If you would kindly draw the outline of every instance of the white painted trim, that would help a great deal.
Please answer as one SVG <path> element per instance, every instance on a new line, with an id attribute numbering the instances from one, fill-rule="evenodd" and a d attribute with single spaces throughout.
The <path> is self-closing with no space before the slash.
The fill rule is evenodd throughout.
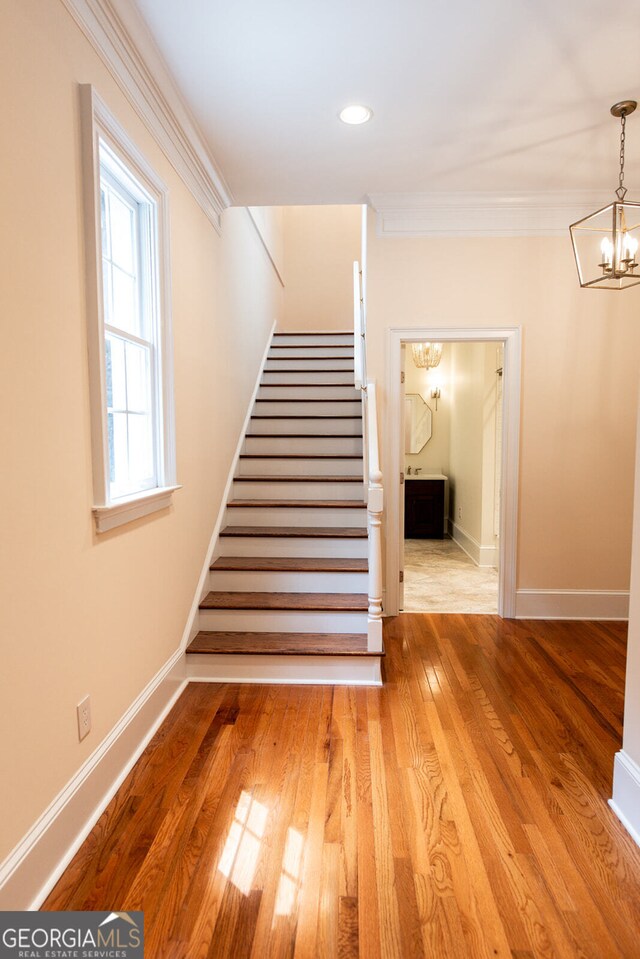
<path id="1" fill-rule="evenodd" d="M 221 231 L 220 215 L 233 201 L 231 194 L 209 151 L 193 117 L 177 89 L 172 77 L 135 5 L 118 3 L 118 11 L 112 0 L 62 0 L 66 8 L 99 55 L 138 114 L 217 231 Z"/>
<path id="2" fill-rule="evenodd" d="M 514 618 L 516 607 L 516 552 L 518 493 L 520 406 L 521 334 L 518 327 L 500 328 L 476 328 L 472 327 L 444 328 L 435 326 L 421 329 L 397 328 L 388 330 L 387 426 L 383 468 L 388 490 L 386 502 L 386 596 L 385 616 L 397 615 L 399 608 L 399 588 L 398 573 L 401 568 L 402 518 L 400 514 L 400 474 L 404 464 L 404 454 L 398 425 L 401 420 L 401 396 L 402 344 L 431 340 L 446 342 L 486 341 L 504 343 L 502 476 L 502 487 L 499 550 L 499 615 L 506 618 Z"/>
<path id="3" fill-rule="evenodd" d="M 266 344 L 257 374 L 254 388 L 239 435 L 237 446 L 230 466 L 217 517 L 205 555 L 198 582 L 181 641 L 181 648 L 184 652 L 199 630 L 198 624 L 200 603 L 208 591 L 210 566 L 215 557 L 220 532 L 223 523 L 232 486 L 238 467 L 239 460 L 255 402 L 261 383 L 262 374 L 273 338 L 277 322 L 274 319 Z"/>
<path id="4" fill-rule="evenodd" d="M 516 595 L 516 607 L 515 618 L 526 619 L 628 620 L 629 591 L 565 590 L 544 590 L 518 589 Z"/>
<path id="5" fill-rule="evenodd" d="M 0 909 L 38 909 L 97 821 L 185 687 L 183 652 L 179 648 L 144 688 L 112 730 L 80 768 L 0 866 Z"/>
<path id="6" fill-rule="evenodd" d="M 169 505 L 171 491 L 176 488 L 175 423 L 173 381 L 173 347 L 171 309 L 171 262 L 169 242 L 170 231 L 167 187 L 90 84 L 81 84 L 79 88 L 82 122 L 83 183 L 86 257 L 87 341 L 88 345 L 94 510 L 98 531 L 104 531 Z M 110 502 L 108 476 L 109 456 L 106 406 L 104 305 L 102 269 L 100 198 L 100 140 L 110 148 L 148 197 L 153 211 L 152 298 L 154 302 L 154 340 L 156 392 L 155 399 L 158 419 L 155 441 L 159 487 L 118 501 Z M 137 511 L 129 505 L 135 500 L 141 501 Z"/>
<path id="7" fill-rule="evenodd" d="M 285 287 L 285 283 L 270 249 L 265 236 L 259 223 L 253 212 L 251 207 L 245 207 L 250 220 L 253 225 L 275 273 L 278 280 L 283 288 Z"/>
<path id="8" fill-rule="evenodd" d="M 306 656 L 195 654 L 190 654 L 187 659 L 186 668 L 188 681 L 277 684 L 382 686 L 380 658 L 376 656 Z"/>
<path id="9" fill-rule="evenodd" d="M 461 191 L 452 193 L 386 194 L 372 194 L 368 200 L 376 212 L 376 232 L 379 237 L 458 237 L 567 236 L 568 225 L 608 202 L 608 194 L 596 191 L 556 191 L 517 193 L 468 192 Z"/>
<path id="10" fill-rule="evenodd" d="M 499 548 L 496 546 L 480 546 L 480 556 L 478 564 L 480 568 L 492 568 L 497 569 L 499 562 Z"/>
<path id="11" fill-rule="evenodd" d="M 97 532 L 101 533 L 131 522 L 144 516 L 171 506 L 173 493 L 183 487 L 179 485 L 162 488 L 158 488 L 116 501 L 106 506 L 94 506 L 93 511 Z"/>
<path id="12" fill-rule="evenodd" d="M 608 801 L 611 808 L 636 843 L 640 846 L 640 766 L 623 750 L 619 750 L 614 757 L 613 784 L 613 797 Z"/>
<path id="13" fill-rule="evenodd" d="M 448 520 L 449 534 L 456 544 L 466 553 L 476 566 L 484 568 L 487 567 L 495 567 L 498 562 L 498 549 L 494 546 L 483 546 L 470 534 L 459 525 L 450 519 Z"/>

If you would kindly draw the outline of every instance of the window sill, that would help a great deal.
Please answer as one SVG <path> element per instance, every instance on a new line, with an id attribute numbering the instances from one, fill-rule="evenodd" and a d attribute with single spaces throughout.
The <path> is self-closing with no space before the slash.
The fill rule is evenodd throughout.
<path id="1" fill-rule="evenodd" d="M 170 507 L 173 493 L 182 487 L 179 485 L 157 488 L 124 498 L 112 504 L 103 506 L 93 506 L 93 512 L 98 533 L 104 532 L 133 521 L 153 512 Z"/>

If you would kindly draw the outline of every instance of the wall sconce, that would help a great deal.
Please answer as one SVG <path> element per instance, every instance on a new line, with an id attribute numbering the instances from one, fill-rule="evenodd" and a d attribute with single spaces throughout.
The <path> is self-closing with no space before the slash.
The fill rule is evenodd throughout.
<path id="1" fill-rule="evenodd" d="M 431 396 L 435 401 L 435 410 L 438 411 L 438 400 L 441 395 L 441 391 L 439 387 L 435 387 L 435 388 L 431 390 Z"/>
<path id="2" fill-rule="evenodd" d="M 570 231 L 581 287 L 619 290 L 640 283 L 636 256 L 640 241 L 640 203 L 625 200 L 624 171 L 625 127 L 627 116 L 634 112 L 637 105 L 636 101 L 626 100 L 613 105 L 610 113 L 621 120 L 619 184 L 615 192 L 617 199 L 607 206 L 571 225 Z"/>

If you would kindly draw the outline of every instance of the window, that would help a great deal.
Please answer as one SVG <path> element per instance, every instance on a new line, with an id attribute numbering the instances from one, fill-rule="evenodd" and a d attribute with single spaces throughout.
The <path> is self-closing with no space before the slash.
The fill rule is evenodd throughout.
<path id="1" fill-rule="evenodd" d="M 88 274 L 94 273 L 89 286 L 89 346 L 93 449 L 94 511 L 98 531 L 103 531 L 169 505 L 175 482 L 169 322 L 168 269 L 166 217 L 166 190 L 90 87 L 82 87 L 85 128 L 85 158 L 91 174 L 87 188 Z"/>

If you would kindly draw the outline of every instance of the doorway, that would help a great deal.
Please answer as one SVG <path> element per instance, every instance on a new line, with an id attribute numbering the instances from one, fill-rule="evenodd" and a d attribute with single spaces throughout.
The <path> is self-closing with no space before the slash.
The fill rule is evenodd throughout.
<path id="1" fill-rule="evenodd" d="M 502 404 L 503 344 L 479 341 L 436 344 L 427 351 L 423 345 L 406 344 L 403 348 L 404 392 L 404 484 L 400 484 L 404 499 L 404 546 L 400 609 L 409 612 L 481 613 L 498 614 L 499 511 L 501 478 L 500 445 Z"/>
<path id="2" fill-rule="evenodd" d="M 515 569 L 520 371 L 520 338 L 519 329 L 390 330 L 386 461 L 387 525 L 385 614 L 394 615 L 400 611 L 492 612 L 507 618 L 515 615 Z M 413 358 L 413 344 L 442 342 L 442 357 L 437 365 L 416 368 Z"/>

